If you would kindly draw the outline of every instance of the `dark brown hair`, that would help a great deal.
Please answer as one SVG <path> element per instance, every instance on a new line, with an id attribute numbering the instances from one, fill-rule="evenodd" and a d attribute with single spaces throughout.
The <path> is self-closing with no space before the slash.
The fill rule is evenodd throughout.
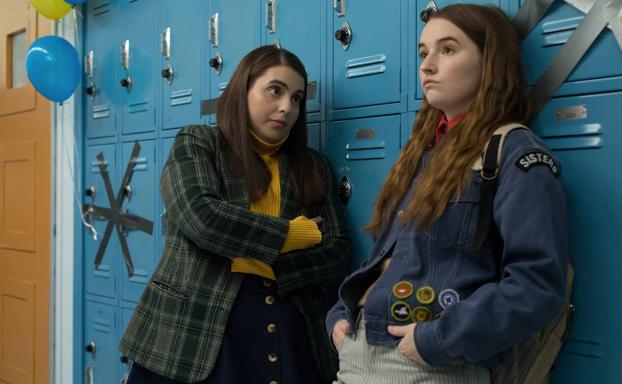
<path id="1" fill-rule="evenodd" d="M 463 186 L 470 181 L 472 164 L 476 161 L 493 132 L 501 125 L 510 122 L 526 122 L 529 115 L 529 99 L 521 63 L 520 42 L 516 31 L 507 16 L 497 7 L 469 4 L 454 4 L 438 10 L 430 19 L 443 19 L 452 23 L 465 33 L 478 47 L 482 55 L 481 81 L 476 95 L 463 120 L 445 136 L 430 156 L 429 160 L 418 176 L 417 187 L 401 221 L 415 225 L 417 229 L 423 230 L 442 215 L 448 203 L 459 196 Z M 375 214 L 366 229 L 376 236 L 385 228 L 400 200 L 410 187 L 423 153 L 434 138 L 435 130 L 443 113 L 424 100 L 416 118 L 411 137 L 387 178 L 375 203 Z"/>
<path id="2" fill-rule="evenodd" d="M 265 164 L 252 148 L 249 131 L 251 124 L 247 100 L 248 91 L 257 79 L 273 66 L 283 65 L 295 70 L 304 80 L 303 96 L 299 108 L 299 115 L 288 137 L 279 150 L 285 154 L 299 197 L 298 203 L 300 207 L 306 207 L 320 200 L 323 196 L 323 182 L 314 167 L 307 149 L 306 100 L 307 75 L 304 66 L 295 54 L 272 45 L 266 45 L 253 50 L 241 60 L 218 102 L 217 111 L 218 125 L 232 151 L 231 160 L 235 169 L 245 178 L 251 202 L 257 201 L 264 195 L 271 181 L 271 174 Z"/>

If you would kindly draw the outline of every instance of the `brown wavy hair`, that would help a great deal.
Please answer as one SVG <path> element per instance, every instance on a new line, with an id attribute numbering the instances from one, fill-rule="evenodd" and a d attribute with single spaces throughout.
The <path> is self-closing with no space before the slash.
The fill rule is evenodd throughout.
<path id="1" fill-rule="evenodd" d="M 266 192 L 271 180 L 271 173 L 263 161 L 253 150 L 249 133 L 251 123 L 248 107 L 248 92 L 256 80 L 273 66 L 283 65 L 295 70 L 304 80 L 302 101 L 299 105 L 299 115 L 290 132 L 288 137 L 279 150 L 285 154 L 298 194 L 298 207 L 305 208 L 321 200 L 324 194 L 324 185 L 311 160 L 307 146 L 306 104 L 307 73 L 302 63 L 297 56 L 290 52 L 272 45 L 267 45 L 256 48 L 243 57 L 218 101 L 217 110 L 218 126 L 231 149 L 230 162 L 245 180 L 251 202 L 258 201 Z"/>
<path id="2" fill-rule="evenodd" d="M 440 9 L 430 19 L 443 19 L 452 23 L 465 33 L 478 47 L 482 55 L 481 81 L 475 97 L 463 120 L 452 130 L 446 134 L 420 171 L 413 196 L 400 220 L 414 226 L 419 230 L 424 230 L 444 213 L 447 204 L 459 198 L 462 188 L 470 181 L 472 164 L 476 161 L 493 132 L 501 125 L 510 122 L 524 123 L 528 120 L 530 104 L 521 62 L 520 40 L 515 29 L 505 13 L 496 7 L 467 4 L 454 4 Z M 413 126 L 412 135 L 389 174 L 375 203 L 375 213 L 366 230 L 376 237 L 386 228 L 399 202 L 409 188 L 426 149 L 433 142 L 436 128 L 443 114 L 441 110 L 434 108 L 424 99 Z"/>

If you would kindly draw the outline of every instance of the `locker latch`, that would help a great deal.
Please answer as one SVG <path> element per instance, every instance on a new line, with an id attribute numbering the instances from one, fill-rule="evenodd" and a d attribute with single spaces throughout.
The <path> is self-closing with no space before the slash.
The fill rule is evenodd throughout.
<path id="1" fill-rule="evenodd" d="M 268 0 L 266 4 L 265 17 L 265 25 L 271 33 L 275 33 L 276 31 L 276 0 Z"/>
<path id="2" fill-rule="evenodd" d="M 216 72 L 217 75 L 220 75 L 222 69 L 223 61 L 222 55 L 218 52 L 215 57 L 209 60 L 209 66 L 213 68 Z"/>
<path id="3" fill-rule="evenodd" d="M 435 13 L 438 11 L 438 7 L 435 3 L 434 1 L 430 1 L 427 5 L 426 9 L 421 12 L 420 15 L 420 20 L 425 23 L 427 23 L 430 18 Z"/>
<path id="4" fill-rule="evenodd" d="M 95 356 L 96 348 L 96 344 L 94 340 L 91 340 L 85 347 L 85 352 L 89 353 L 93 356 Z"/>
<path id="5" fill-rule="evenodd" d="M 337 195 L 345 206 L 348 202 L 351 196 L 352 191 L 352 187 L 349 179 L 347 176 L 343 176 L 340 182 L 336 187 L 336 191 Z"/>
<path id="6" fill-rule="evenodd" d="M 95 187 L 92 185 L 90 185 L 85 191 L 85 196 L 89 197 L 91 200 L 91 204 L 94 204 L 95 197 L 96 191 Z"/>
<path id="7" fill-rule="evenodd" d="M 212 44 L 213 48 L 217 48 L 219 44 L 219 15 L 220 14 L 216 13 L 208 20 L 208 39 Z"/>
<path id="8" fill-rule="evenodd" d="M 125 78 L 120 81 L 121 86 L 125 88 L 127 88 L 126 89 L 128 93 L 131 91 L 132 83 L 132 79 L 130 75 L 128 74 Z"/>
<path id="9" fill-rule="evenodd" d="M 160 36 L 160 43 L 161 41 L 160 48 L 161 53 L 165 58 L 165 59 L 169 60 L 171 55 L 171 28 L 167 27 L 162 33 Z"/>
<path id="10" fill-rule="evenodd" d="M 343 50 L 347 50 L 349 47 L 351 40 L 352 40 L 353 32 L 348 22 L 349 21 L 344 21 L 341 28 L 335 32 L 335 37 L 337 41 L 339 41 L 343 49 Z"/>
<path id="11" fill-rule="evenodd" d="M 92 84 L 85 88 L 85 92 L 89 97 L 92 100 L 96 99 L 95 98 L 97 89 L 96 88 L 94 84 Z"/>
<path id="12" fill-rule="evenodd" d="M 168 80 L 168 84 L 171 85 L 172 85 L 174 76 L 174 73 L 173 68 L 171 64 L 168 64 L 161 72 L 161 76 L 166 79 Z"/>

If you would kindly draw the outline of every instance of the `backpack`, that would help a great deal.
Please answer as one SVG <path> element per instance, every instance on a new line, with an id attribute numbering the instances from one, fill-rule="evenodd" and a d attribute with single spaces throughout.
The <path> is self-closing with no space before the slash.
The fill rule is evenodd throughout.
<path id="1" fill-rule="evenodd" d="M 546 384 L 549 380 L 549 374 L 566 336 L 570 328 L 574 308 L 570 301 L 571 288 L 574 277 L 574 270 L 570 262 L 567 271 L 566 303 L 560 313 L 543 329 L 525 341 L 509 349 L 504 355 L 500 366 L 492 370 L 491 384 Z M 480 210 L 474 240 L 472 245 L 473 249 L 479 249 L 488 236 L 493 249 L 499 255 L 503 242 L 494 224 L 490 225 L 492 221 L 493 202 L 497 187 L 496 181 L 504 141 L 507 134 L 514 129 L 529 129 L 521 124 L 506 124 L 496 130 L 487 144 L 484 150 L 481 162 L 477 162 L 473 167 L 474 170 L 480 170 L 482 178 L 480 197 Z M 499 274 L 501 273 L 499 260 L 498 266 Z"/>

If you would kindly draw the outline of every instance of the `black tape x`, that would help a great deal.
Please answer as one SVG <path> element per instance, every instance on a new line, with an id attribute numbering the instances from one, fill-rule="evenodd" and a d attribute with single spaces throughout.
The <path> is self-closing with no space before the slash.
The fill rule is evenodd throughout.
<path id="1" fill-rule="evenodd" d="M 114 226 L 118 235 L 126 266 L 128 272 L 128 276 L 132 276 L 134 272 L 134 268 L 127 243 L 125 234 L 121 227 L 129 229 L 139 230 L 152 235 L 153 226 L 153 222 L 138 216 L 129 214 L 121 208 L 126 189 L 129 184 L 137 157 L 140 151 L 140 144 L 136 141 L 120 187 L 115 199 L 113 193 L 111 181 L 105 165 L 104 153 L 100 152 L 97 157 L 99 169 L 103 179 L 110 206 L 110 208 L 106 208 L 100 207 L 90 204 L 83 207 L 84 214 L 103 220 L 109 220 L 95 258 L 95 268 L 98 268 L 102 260 Z"/>

